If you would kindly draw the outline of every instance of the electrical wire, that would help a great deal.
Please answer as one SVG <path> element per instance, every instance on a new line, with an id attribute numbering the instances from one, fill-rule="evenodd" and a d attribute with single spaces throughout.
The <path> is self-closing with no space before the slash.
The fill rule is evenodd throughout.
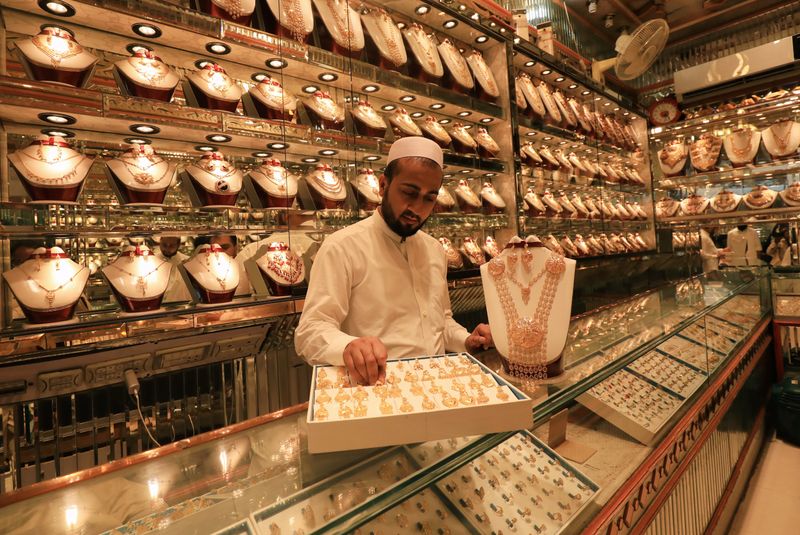
<path id="1" fill-rule="evenodd" d="M 155 439 L 146 423 L 141 409 L 139 397 L 138 392 L 133 393 L 136 403 L 137 411 L 141 422 L 146 432 L 150 439 L 157 447 L 161 447 L 161 444 Z"/>

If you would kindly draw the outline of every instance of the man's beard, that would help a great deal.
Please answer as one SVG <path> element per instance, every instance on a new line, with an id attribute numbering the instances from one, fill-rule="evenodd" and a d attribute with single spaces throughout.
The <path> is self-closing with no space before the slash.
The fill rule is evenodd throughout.
<path id="1" fill-rule="evenodd" d="M 411 212 L 406 211 L 398 217 L 398 216 L 394 214 L 390 207 L 386 196 L 382 200 L 380 211 L 383 218 L 389 228 L 398 235 L 404 238 L 410 237 L 420 230 L 427 220 L 427 218 L 415 225 L 409 225 L 400 221 L 400 217 L 406 216 L 416 218 L 417 216 Z"/>

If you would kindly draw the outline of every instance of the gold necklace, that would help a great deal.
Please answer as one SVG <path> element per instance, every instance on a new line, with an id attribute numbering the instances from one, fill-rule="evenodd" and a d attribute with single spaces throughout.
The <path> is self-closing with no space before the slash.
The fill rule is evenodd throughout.
<path id="1" fill-rule="evenodd" d="M 323 168 L 320 173 L 312 175 L 313 182 L 327 192 L 333 194 L 337 194 L 341 192 L 343 188 L 342 181 L 334 174 L 332 170 Z M 323 176 L 330 176 L 332 180 L 330 181 L 324 179 Z"/>
<path id="2" fill-rule="evenodd" d="M 403 55 L 396 38 L 397 34 L 393 31 L 387 31 L 384 26 L 390 26 L 395 30 L 397 29 L 393 21 L 386 11 L 382 9 L 377 9 L 376 25 L 388 49 L 389 59 L 395 66 L 399 66 L 403 64 Z"/>
<path id="3" fill-rule="evenodd" d="M 164 172 L 160 177 L 156 178 L 149 172 L 150 168 L 162 163 L 166 163 L 162 158 L 157 161 L 151 160 L 149 156 L 135 157 L 136 160 L 143 159 L 151 163 L 145 167 L 143 167 L 136 162 L 132 162 L 126 161 L 126 158 L 134 158 L 134 157 L 121 157 L 118 159 L 128 170 L 135 181 L 140 184 L 145 185 L 149 185 L 157 183 L 164 179 L 170 171 L 168 163 Z"/>
<path id="4" fill-rule="evenodd" d="M 349 7 L 347 3 L 344 4 L 345 12 L 343 17 L 339 12 L 339 0 L 326 0 L 326 2 L 338 32 L 345 37 L 346 48 L 352 50 L 354 38 L 354 34 L 350 27 Z M 343 43 L 334 37 L 335 40 L 341 44 Z"/>
<path id="5" fill-rule="evenodd" d="M 229 14 L 232 18 L 237 19 L 241 17 L 246 14 L 242 8 L 242 4 L 241 0 L 213 0 L 215 4 L 216 4 Z"/>
<path id="6" fill-rule="evenodd" d="M 477 51 L 473 51 L 472 56 L 477 64 L 477 70 L 479 70 L 484 79 L 488 94 L 494 94 L 498 93 L 498 89 L 493 75 L 482 55 Z"/>
<path id="7" fill-rule="evenodd" d="M 220 277 L 208 266 L 203 263 L 199 263 L 212 277 L 216 279 L 222 290 L 227 290 L 227 283 L 226 279 L 230 272 L 232 263 L 229 259 L 227 264 L 227 268 L 224 274 Z M 215 263 L 218 268 L 221 264 L 218 259 Z M 218 255 L 221 253 L 215 253 Z"/>
<path id="8" fill-rule="evenodd" d="M 282 193 L 286 191 L 288 182 L 285 169 L 278 164 L 269 163 L 265 166 L 270 168 L 269 172 L 260 169 L 261 174 L 267 178 L 267 180 L 274 184 L 278 189 Z"/>
<path id="9" fill-rule="evenodd" d="M 431 49 L 433 45 L 429 36 L 424 31 L 422 27 L 415 23 L 414 23 L 409 33 L 414 36 L 420 48 L 424 54 L 424 59 L 427 63 L 428 68 L 428 72 L 434 75 L 437 73 L 438 69 L 437 70 L 438 65 Z M 422 59 L 421 58 L 417 55 L 418 59 Z M 413 46 L 411 50 L 415 50 Z"/>
<path id="10" fill-rule="evenodd" d="M 25 275 L 27 280 L 31 281 L 38 286 L 41 290 L 45 291 L 45 298 L 48 308 L 52 308 L 55 298 L 56 293 L 68 285 L 82 272 L 87 268 L 83 266 L 77 271 L 70 278 L 55 289 L 49 289 L 36 280 L 26 271 L 22 268 L 20 268 Z"/>
<path id="11" fill-rule="evenodd" d="M 785 150 L 788 145 L 791 134 L 793 130 L 794 121 L 790 120 L 785 120 L 771 125 L 769 129 L 774 141 L 775 141 L 779 148 L 781 152 Z M 784 124 L 788 125 L 786 130 L 783 135 L 779 135 L 777 127 Z"/>
<path id="12" fill-rule="evenodd" d="M 681 143 L 676 143 L 665 146 L 661 153 L 659 156 L 660 161 L 668 168 L 672 167 L 681 160 L 685 158 L 685 146 Z"/>
<path id="13" fill-rule="evenodd" d="M 468 88 L 472 85 L 472 81 L 466 61 L 449 39 L 445 39 L 440 45 L 453 60 L 447 64 L 451 67 L 459 81 L 465 81 L 467 85 L 461 84 Z M 446 54 L 442 54 L 443 59 Z"/>
<path id="14" fill-rule="evenodd" d="M 169 68 L 163 63 L 155 59 L 150 58 L 128 57 L 128 62 L 138 74 L 144 78 L 144 81 L 151 85 L 154 85 L 162 81 L 170 72 Z"/>
<path id="15" fill-rule="evenodd" d="M 43 177 L 36 174 L 27 167 L 22 159 L 20 159 L 19 163 L 27 178 L 31 179 L 32 181 L 41 183 L 42 184 L 63 184 L 71 181 L 71 180 L 77 173 L 77 169 L 84 160 L 77 162 L 73 168 L 68 173 L 55 177 Z M 75 157 L 63 161 L 65 161 L 82 156 L 79 152 Z M 37 162 L 45 163 L 47 162 L 41 162 L 30 156 L 25 155 Z"/>
<path id="16" fill-rule="evenodd" d="M 736 156 L 743 157 L 747 156 L 751 149 L 751 144 L 753 136 L 753 130 L 748 128 L 747 130 L 746 128 L 747 134 L 746 142 L 743 148 L 741 147 L 737 147 L 735 142 L 737 135 L 742 131 L 736 132 L 731 133 L 731 147 L 732 151 Z"/>
<path id="17" fill-rule="evenodd" d="M 202 77 L 206 78 L 207 83 L 211 89 L 220 93 L 225 96 L 232 85 L 230 78 L 223 72 L 212 69 L 204 69 L 202 72 Z"/>
<path id="18" fill-rule="evenodd" d="M 774 201 L 774 197 L 770 198 L 770 196 L 763 194 L 767 191 L 770 191 L 765 186 L 763 189 L 759 189 L 751 192 L 746 196 L 746 204 L 750 207 L 756 209 L 760 209 L 765 207 L 770 204 Z"/>
<path id="19" fill-rule="evenodd" d="M 152 274 L 157 272 L 168 261 L 164 260 L 144 275 L 139 275 L 126 270 L 119 266 L 117 262 L 109 264 L 110 267 L 113 267 L 131 277 L 136 278 L 136 285 L 141 291 L 143 298 L 146 294 L 148 284 L 147 279 Z"/>
<path id="20" fill-rule="evenodd" d="M 78 55 L 83 52 L 83 48 L 77 43 L 69 39 L 62 37 L 57 37 L 66 43 L 67 49 L 64 53 L 53 50 L 53 38 L 57 36 L 50 35 L 44 36 L 40 34 L 33 37 L 32 42 L 36 48 L 48 56 L 54 69 L 58 68 L 63 60 Z"/>
<path id="21" fill-rule="evenodd" d="M 718 194 L 712 201 L 713 207 L 717 212 L 726 212 L 731 210 L 736 204 L 736 198 L 732 192 L 723 191 Z"/>
<path id="22" fill-rule="evenodd" d="M 302 272 L 302 260 L 297 256 L 285 251 L 267 252 L 267 265 L 268 269 L 276 273 L 291 284 L 295 284 Z"/>

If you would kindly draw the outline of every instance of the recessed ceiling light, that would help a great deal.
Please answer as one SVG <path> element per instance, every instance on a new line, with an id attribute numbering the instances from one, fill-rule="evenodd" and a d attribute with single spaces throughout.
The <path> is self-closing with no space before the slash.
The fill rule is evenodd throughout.
<path id="1" fill-rule="evenodd" d="M 230 136 L 221 134 L 212 134 L 206 136 L 206 140 L 212 142 L 221 143 L 230 142 L 232 138 Z"/>
<path id="2" fill-rule="evenodd" d="M 466 5 L 462 4 L 461 3 L 458 7 L 459 11 L 463 11 L 466 10 Z"/>
<path id="3" fill-rule="evenodd" d="M 566 77 L 560 76 L 555 79 L 555 82 L 559 82 L 559 83 L 564 81 Z"/>
<path id="4" fill-rule="evenodd" d="M 562 146 L 567 144 L 567 142 L 562 140 L 562 141 L 559 142 L 559 145 L 563 145 Z"/>
<path id="5" fill-rule="evenodd" d="M 525 67 L 531 67 L 535 65 L 536 63 L 536 62 L 532 60 L 530 60 L 525 63 Z"/>
<path id="6" fill-rule="evenodd" d="M 365 161 L 376 161 L 380 159 L 380 157 L 375 155 L 371 155 L 364 158 Z"/>
<path id="7" fill-rule="evenodd" d="M 256 151 L 258 152 L 253 152 L 252 155 L 257 158 L 267 158 L 271 156 L 271 153 L 262 151 Z"/>
<path id="8" fill-rule="evenodd" d="M 548 141 L 554 139 L 550 136 L 546 136 L 542 139 L 545 141 Z"/>
<path id="9" fill-rule="evenodd" d="M 485 117 L 480 120 L 480 122 L 485 124 L 488 123 L 492 122 L 494 119 L 489 117 Z"/>
<path id="10" fill-rule="evenodd" d="M 475 40 L 475 42 L 480 44 L 485 43 L 488 39 L 488 37 L 484 35 L 479 35 Z"/>
<path id="11" fill-rule="evenodd" d="M 76 123 L 78 121 L 73 117 L 68 115 L 57 113 L 40 113 L 37 117 L 41 120 L 52 124 L 63 125 L 71 125 Z"/>
<path id="12" fill-rule="evenodd" d="M 402 29 L 406 28 L 406 24 L 402 22 L 398 22 L 396 25 L 398 28 L 402 30 Z"/>
<path id="13" fill-rule="evenodd" d="M 216 147 L 207 145 L 199 145 L 194 147 L 196 151 L 205 152 L 214 152 L 218 149 Z"/>
<path id="14" fill-rule="evenodd" d="M 453 175 L 451 174 L 447 174 L 443 175 L 443 178 L 452 178 Z"/>
<path id="15" fill-rule="evenodd" d="M 442 103 L 434 103 L 429 106 L 430 109 L 439 110 L 437 109 L 442 109 L 445 105 Z"/>
<path id="16" fill-rule="evenodd" d="M 330 82 L 334 81 L 338 79 L 338 75 L 334 73 L 330 72 L 324 72 L 324 73 L 319 74 L 318 79 L 325 82 Z"/>
<path id="17" fill-rule="evenodd" d="M 419 5 L 415 10 L 415 11 L 418 15 L 422 15 L 426 14 L 430 11 L 430 7 L 426 5 Z"/>
<path id="18" fill-rule="evenodd" d="M 147 45 L 139 43 L 131 43 L 126 45 L 126 49 L 130 54 L 134 54 L 141 51 L 148 51 L 152 52 L 153 48 Z"/>
<path id="19" fill-rule="evenodd" d="M 381 107 L 382 110 L 387 111 L 391 111 L 397 108 L 396 107 L 396 106 L 392 104 L 386 104 Z"/>
<path id="20" fill-rule="evenodd" d="M 478 21 L 480 21 L 480 15 L 477 13 L 473 13 L 470 18 L 473 20 Z"/>
<path id="21" fill-rule="evenodd" d="M 449 20 L 448 20 L 443 23 L 443 27 L 446 29 L 451 29 L 457 26 L 458 24 L 459 23 L 455 20 L 451 19 Z"/>
<path id="22" fill-rule="evenodd" d="M 157 134 L 160 132 L 160 128 L 156 126 L 152 125 L 144 124 L 135 124 L 128 127 L 131 131 L 142 134 Z"/>
<path id="23" fill-rule="evenodd" d="M 468 174 L 472 171 L 469 169 L 463 169 L 459 172 L 461 173 L 464 174 Z"/>
<path id="24" fill-rule="evenodd" d="M 260 82 L 269 77 L 267 76 L 270 76 L 265 73 L 259 72 L 260 73 L 255 73 L 251 75 L 251 79 L 256 82 Z"/>
<path id="25" fill-rule="evenodd" d="M 76 14 L 76 10 L 69 4 L 62 0 L 39 0 L 37 3 L 40 8 L 53 15 L 64 17 L 70 17 Z"/>
<path id="26" fill-rule="evenodd" d="M 571 148 L 578 148 L 579 145 L 575 144 L 571 145 Z"/>
<path id="27" fill-rule="evenodd" d="M 141 138 L 127 137 L 129 138 L 124 138 L 125 143 L 132 144 L 140 144 L 144 145 L 147 144 L 151 144 L 150 140 L 145 138 Z"/>
<path id="28" fill-rule="evenodd" d="M 619 107 L 615 107 L 614 106 L 613 111 L 619 111 L 620 108 Z"/>
<path id="29" fill-rule="evenodd" d="M 46 129 L 42 129 L 41 132 L 42 133 L 49 136 L 57 136 L 66 138 L 70 138 L 75 137 L 75 133 L 71 131 L 67 130 Z"/>
<path id="30" fill-rule="evenodd" d="M 470 115 L 471 115 L 472 112 L 468 111 L 462 111 L 457 114 L 460 117 L 466 117 Z"/>
<path id="31" fill-rule="evenodd" d="M 307 157 L 302 159 L 302 161 L 305 163 L 315 163 L 319 162 L 319 159 L 314 157 Z"/>
<path id="32" fill-rule="evenodd" d="M 283 150 L 288 148 L 290 146 L 286 143 L 278 142 L 274 142 L 269 144 L 268 143 L 267 147 L 274 150 Z"/>
<path id="33" fill-rule="evenodd" d="M 462 128 L 466 130 L 468 130 L 472 128 L 474 126 L 472 125 L 464 125 Z"/>
<path id="34" fill-rule="evenodd" d="M 531 131 L 526 134 L 526 136 L 533 137 L 537 134 L 536 133 L 535 131 Z"/>
<path id="35" fill-rule="evenodd" d="M 546 69 L 541 72 L 542 75 L 548 75 L 552 73 L 552 70 L 548 69 Z"/>
<path id="36" fill-rule="evenodd" d="M 489 23 L 490 27 L 495 27 L 498 25 L 493 21 L 492 21 Z"/>
<path id="37" fill-rule="evenodd" d="M 448 124 L 452 121 L 451 120 L 447 118 L 444 118 L 437 121 L 441 124 Z"/>
<path id="38" fill-rule="evenodd" d="M 416 97 L 412 95 L 405 95 L 401 97 L 400 96 L 400 101 L 405 102 L 409 102 L 414 101 Z"/>
<path id="39" fill-rule="evenodd" d="M 215 65 L 215 62 L 211 60 L 205 59 L 199 59 L 194 62 L 195 67 L 199 69 L 203 69 L 208 65 Z"/>
<path id="40" fill-rule="evenodd" d="M 484 176 L 490 178 L 496 176 L 496 173 L 492 173 L 494 172 L 490 173 L 485 173 Z"/>
<path id="41" fill-rule="evenodd" d="M 580 94 L 585 96 L 590 94 L 591 92 L 589 90 L 585 90 L 581 92 L 582 93 Z"/>
<path id="42" fill-rule="evenodd" d="M 610 102 L 606 102 L 602 105 L 605 106 L 610 106 L 611 104 Z"/>
<path id="43" fill-rule="evenodd" d="M 275 69 L 280 69 L 284 68 L 289 64 L 286 60 L 279 58 L 271 58 L 273 59 L 266 60 L 265 63 L 267 67 Z"/>
<path id="44" fill-rule="evenodd" d="M 573 83 L 568 86 L 569 89 L 574 89 L 578 87 L 577 84 Z"/>
<path id="45" fill-rule="evenodd" d="M 418 118 L 424 116 L 424 113 L 422 112 L 417 111 L 410 114 L 410 116 L 414 118 Z"/>
<path id="46" fill-rule="evenodd" d="M 593 100 L 598 101 L 602 100 L 602 98 L 598 96 L 599 97 L 595 97 L 595 99 Z"/>
<path id="47" fill-rule="evenodd" d="M 362 87 L 362 90 L 367 93 L 373 93 L 379 91 L 380 87 L 376 85 L 369 84 Z"/>
<path id="48" fill-rule="evenodd" d="M 325 150 L 321 150 L 317 153 L 323 156 L 330 156 L 334 155 L 338 153 L 338 151 L 333 149 L 323 149 Z"/>
<path id="49" fill-rule="evenodd" d="M 314 85 L 307 85 L 302 88 L 302 91 L 309 94 L 313 94 L 319 90 L 319 87 Z"/>
<path id="50" fill-rule="evenodd" d="M 159 38 L 162 34 L 162 30 L 156 26 L 151 24 L 141 23 L 136 23 L 132 25 L 132 31 L 137 34 L 143 37 L 150 38 Z"/>
<path id="51" fill-rule="evenodd" d="M 231 52 L 231 48 L 227 44 L 220 42 L 210 42 L 205 45 L 206 50 L 212 53 L 219 55 L 225 55 Z"/>
<path id="52" fill-rule="evenodd" d="M 518 37 L 515 37 L 513 40 L 514 44 L 519 44 L 521 41 L 522 40 Z"/>
<path id="53" fill-rule="evenodd" d="M 630 112 L 626 111 L 624 113 L 623 111 L 623 116 L 629 116 L 630 114 Z"/>

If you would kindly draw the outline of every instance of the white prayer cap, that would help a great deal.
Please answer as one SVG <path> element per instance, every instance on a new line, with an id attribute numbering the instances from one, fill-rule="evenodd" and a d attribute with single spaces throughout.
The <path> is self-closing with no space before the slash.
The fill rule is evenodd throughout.
<path id="1" fill-rule="evenodd" d="M 402 137 L 395 141 L 390 148 L 388 156 L 387 165 L 393 161 L 401 158 L 410 157 L 423 157 L 431 159 L 443 169 L 443 153 L 441 148 L 436 142 L 421 136 Z"/>

